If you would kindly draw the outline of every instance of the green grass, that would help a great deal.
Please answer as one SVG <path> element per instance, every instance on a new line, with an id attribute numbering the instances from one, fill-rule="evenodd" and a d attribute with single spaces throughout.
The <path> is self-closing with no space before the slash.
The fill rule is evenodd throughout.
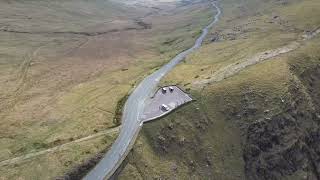
<path id="1" fill-rule="evenodd" d="M 245 70 L 238 75 L 211 86 L 207 86 L 201 93 L 194 90 L 189 91 L 196 101 L 179 109 L 167 117 L 145 124 L 143 130 L 129 159 L 129 163 L 136 168 L 139 175 L 146 179 L 158 177 L 167 178 L 171 177 L 182 178 L 186 178 L 190 175 L 197 179 L 205 177 L 214 177 L 218 179 L 232 179 L 236 178 L 240 179 L 244 179 L 242 152 L 242 142 L 241 137 L 244 132 L 237 126 L 241 123 L 249 123 L 264 117 L 264 111 L 269 110 L 273 113 L 278 113 L 284 105 L 281 102 L 281 98 L 285 98 L 287 91 L 287 86 L 290 81 L 290 77 L 282 76 L 288 74 L 288 67 L 285 61 L 268 61 Z M 121 178 L 126 179 L 127 169 L 125 169 Z M 182 139 L 186 139 L 184 143 L 181 143 Z M 171 170 L 176 166 L 178 170 Z M 194 165 L 190 164 L 192 160 Z"/>
<path id="2" fill-rule="evenodd" d="M 137 177 L 133 179 L 148 179 L 157 178 L 168 179 L 172 178 L 181 179 L 204 179 L 211 177 L 218 179 L 246 179 L 244 168 L 243 150 L 246 143 L 247 127 L 251 124 L 282 113 L 286 113 L 287 107 L 293 102 L 297 94 L 291 92 L 292 87 L 306 88 L 308 93 L 312 92 L 312 86 L 308 90 L 309 85 L 302 78 L 301 82 L 296 80 L 296 74 L 300 78 L 319 64 L 319 37 L 307 42 L 302 43 L 302 47 L 294 51 L 246 68 L 234 75 L 222 81 L 206 86 L 202 89 L 192 85 L 193 82 L 210 77 L 216 71 L 233 63 L 242 62 L 258 53 L 284 46 L 293 41 L 300 40 L 304 30 L 312 30 L 319 25 L 318 18 L 319 6 L 317 0 L 305 1 L 291 1 L 287 4 L 282 4 L 277 1 L 261 1 L 247 0 L 241 1 L 227 0 L 221 2 L 223 13 L 220 21 L 211 31 L 219 34 L 219 42 L 210 42 L 211 34 L 207 38 L 206 43 L 196 52 L 189 56 L 162 80 L 161 85 L 177 84 L 189 92 L 197 100 L 161 119 L 145 124 L 132 152 L 128 158 L 128 164 L 120 175 L 120 179 L 128 179 Z M 297 171 L 292 177 L 302 177 L 304 172 Z M 301 111 L 309 111 L 310 106 L 303 106 Z M 274 16 L 279 16 L 282 21 L 274 20 Z M 298 96 L 307 97 L 304 92 Z"/>
<path id="3" fill-rule="evenodd" d="M 6 166 L 0 168 L 1 175 L 0 176 L 1 179 L 52 179 L 59 175 L 62 175 L 70 170 L 80 163 L 82 163 L 84 159 L 88 159 L 94 154 L 98 153 L 107 147 L 111 145 L 111 142 L 115 139 L 117 134 L 116 134 L 99 137 L 91 140 L 73 144 L 66 147 L 62 148 L 58 151 L 51 152 L 43 155 L 38 156 L 32 159 L 26 160 L 20 163 Z"/>
<path id="4" fill-rule="evenodd" d="M 245 1 L 239 4 L 230 0 L 222 3 L 223 14 L 220 21 L 212 30 L 213 33 L 218 33 L 220 41 L 213 43 L 209 42 L 211 35 L 208 36 L 206 43 L 196 52 L 186 58 L 185 62 L 180 65 L 171 72 L 163 82 L 165 85 L 174 81 L 180 85 L 189 84 L 186 88 L 190 88 L 190 85 L 198 75 L 201 79 L 207 79 L 215 72 L 223 67 L 227 66 L 234 63 L 238 63 L 242 62 L 258 53 L 284 46 L 294 41 L 301 39 L 304 30 L 314 30 L 318 23 L 312 20 L 312 28 L 304 23 L 308 19 L 318 19 L 313 17 L 317 17 L 317 11 L 302 11 L 306 14 L 296 15 L 300 18 L 304 17 L 306 19 L 300 21 L 296 20 L 289 21 L 289 17 L 288 13 L 293 13 L 295 8 L 315 6 L 318 2 L 312 1 L 304 2 L 304 4 L 298 3 L 294 3 L 284 6 L 275 6 L 274 2 L 258 4 L 253 9 L 254 3 L 251 1 Z M 273 20 L 276 15 L 282 20 Z M 231 33 L 235 39 L 231 40 L 229 37 Z"/>
<path id="5" fill-rule="evenodd" d="M 154 48 L 161 54 L 166 54 L 168 59 L 173 57 L 180 52 L 190 47 L 194 44 L 195 39 L 201 34 L 201 29 L 205 26 L 212 20 L 212 16 L 213 12 L 210 6 L 203 6 L 198 9 L 184 9 L 180 10 L 183 17 L 178 17 L 179 22 L 170 22 L 162 25 L 168 27 L 167 29 L 159 32 L 159 34 L 155 34 L 155 38 L 153 40 Z M 187 18 L 192 17 L 191 20 Z"/>

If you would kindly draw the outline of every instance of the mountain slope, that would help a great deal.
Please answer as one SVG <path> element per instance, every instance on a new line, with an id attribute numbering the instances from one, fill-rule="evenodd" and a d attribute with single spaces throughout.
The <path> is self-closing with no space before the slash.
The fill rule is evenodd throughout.
<path id="1" fill-rule="evenodd" d="M 199 51 L 190 56 L 172 72 L 168 75 L 162 84 L 178 84 L 190 93 L 197 101 L 185 106 L 165 118 L 146 124 L 140 137 L 127 161 L 119 175 L 119 179 L 127 179 L 131 177 L 138 179 L 149 179 L 153 178 L 170 179 L 286 179 L 319 179 L 319 102 L 319 68 L 320 58 L 319 49 L 320 37 L 317 33 L 319 29 L 319 2 L 315 0 L 307 1 L 284 0 L 278 1 L 269 0 L 265 1 L 244 0 L 240 3 L 230 0 L 220 1 L 223 12 L 222 19 L 213 30 L 206 43 Z M 293 43 L 298 45 L 288 46 Z"/>

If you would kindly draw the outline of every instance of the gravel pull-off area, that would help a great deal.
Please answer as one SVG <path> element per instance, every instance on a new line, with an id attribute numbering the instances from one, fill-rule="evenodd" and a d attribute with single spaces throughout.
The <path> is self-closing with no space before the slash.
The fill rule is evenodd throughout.
<path id="1" fill-rule="evenodd" d="M 147 103 L 146 107 L 142 116 L 143 121 L 145 122 L 153 120 L 161 117 L 171 112 L 177 108 L 191 101 L 192 101 L 192 99 L 189 95 L 182 91 L 179 87 L 175 86 L 167 86 L 169 87 L 164 87 L 160 88 L 150 100 L 151 101 Z"/>

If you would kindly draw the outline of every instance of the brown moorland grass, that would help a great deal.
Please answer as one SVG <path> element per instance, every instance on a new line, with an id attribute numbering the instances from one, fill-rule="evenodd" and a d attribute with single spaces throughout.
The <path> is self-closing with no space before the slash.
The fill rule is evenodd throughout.
<path id="1" fill-rule="evenodd" d="M 121 2 L 109 1 L 105 2 L 73 1 L 62 2 L 58 1 L 43 2 L 33 1 L 14 1 L 10 3 L 5 1 L 0 4 L 6 10 L 1 12 L 0 19 L 0 80 L 0 117 L 1 121 L 0 130 L 0 157 L 1 161 L 63 145 L 119 125 L 114 119 L 118 102 L 145 76 L 170 59 L 173 55 L 191 45 L 201 27 L 208 23 L 211 10 L 207 2 L 197 1 L 191 4 L 161 3 L 146 7 L 136 4 L 133 8 Z M 0 167 L 0 179 L 50 179 L 61 175 L 97 153 L 107 149 L 117 135 L 113 134 L 82 142 L 73 144 L 64 149 L 17 162 L 13 164 Z M 167 44 L 168 39 L 174 39 L 177 41 Z"/>

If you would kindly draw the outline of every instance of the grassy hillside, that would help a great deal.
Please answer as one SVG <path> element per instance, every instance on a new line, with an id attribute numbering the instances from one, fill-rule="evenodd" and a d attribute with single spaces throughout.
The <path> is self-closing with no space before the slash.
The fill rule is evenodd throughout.
<path id="1" fill-rule="evenodd" d="M 58 176 L 62 176 L 84 162 L 89 162 L 99 156 L 98 152 L 105 152 L 114 140 L 118 132 L 120 114 L 124 99 L 143 77 L 152 72 L 178 52 L 191 45 L 198 33 L 200 28 L 208 23 L 211 10 L 207 2 L 196 1 L 192 3 L 178 2 L 160 3 L 162 2 L 144 4 L 140 2 L 131 4 L 126 1 L 37 1 L 33 0 L 27 1 L 0 1 L 1 10 L 0 17 L 0 120 L 0 179 L 51 179 Z"/>
<path id="2" fill-rule="evenodd" d="M 119 179 L 263 179 L 319 179 L 320 170 L 319 165 L 319 92 L 319 70 L 320 56 L 319 51 L 320 35 L 315 35 L 320 24 L 319 15 L 320 6 L 318 0 L 302 1 L 289 0 L 275 1 L 271 0 L 265 1 L 245 0 L 241 1 L 225 0 L 220 2 L 223 12 L 222 17 L 217 26 L 213 28 L 204 45 L 200 50 L 192 54 L 181 64 L 176 67 L 161 83 L 166 84 L 178 84 L 186 90 L 190 92 L 196 101 L 181 108 L 165 118 L 145 124 L 139 138 L 119 175 Z M 288 53 L 278 53 L 286 50 Z"/>

